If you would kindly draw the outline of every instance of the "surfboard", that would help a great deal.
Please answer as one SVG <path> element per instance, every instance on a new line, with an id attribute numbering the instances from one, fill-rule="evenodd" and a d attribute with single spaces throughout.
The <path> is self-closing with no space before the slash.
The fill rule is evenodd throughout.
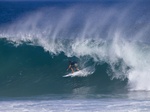
<path id="1" fill-rule="evenodd" d="M 91 67 L 87 67 L 78 71 L 73 72 L 75 73 L 70 73 L 63 76 L 64 77 L 87 77 L 89 75 L 93 74 L 95 69 L 94 69 Z"/>
<path id="2" fill-rule="evenodd" d="M 70 77 L 81 76 L 83 74 L 82 70 L 80 70 L 73 73 L 70 73 L 66 75 L 62 76 L 65 77 Z"/>

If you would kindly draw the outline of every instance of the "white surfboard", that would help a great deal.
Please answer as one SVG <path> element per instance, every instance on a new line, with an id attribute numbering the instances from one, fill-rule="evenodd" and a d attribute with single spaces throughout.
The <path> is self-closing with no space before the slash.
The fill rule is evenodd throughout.
<path id="1" fill-rule="evenodd" d="M 94 71 L 89 69 L 88 67 L 86 68 L 85 68 L 81 70 L 77 71 L 73 73 L 69 73 L 69 74 L 62 76 L 65 77 L 85 77 L 93 73 Z"/>
<path id="2" fill-rule="evenodd" d="M 83 74 L 81 70 L 77 71 L 73 73 L 69 73 L 69 74 L 62 76 L 65 77 L 72 77 L 79 76 Z"/>

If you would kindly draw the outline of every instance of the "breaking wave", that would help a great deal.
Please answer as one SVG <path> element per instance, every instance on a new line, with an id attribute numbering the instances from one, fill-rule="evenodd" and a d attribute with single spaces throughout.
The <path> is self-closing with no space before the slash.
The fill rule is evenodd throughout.
<path id="1" fill-rule="evenodd" d="M 150 76 L 150 63 L 149 59 L 150 55 L 149 36 L 150 24 L 149 6 L 143 3 L 136 3 L 131 4 L 127 3 L 103 4 L 99 4 L 95 3 L 91 4 L 85 3 L 81 4 L 75 3 L 66 3 L 66 7 L 57 4 L 39 8 L 35 10 L 30 10 L 19 16 L 12 22 L 8 22 L 0 26 L 0 50 L 0 58 L 1 62 L 0 67 L 1 68 L 0 83 L 1 95 L 9 94 L 20 95 L 45 94 L 56 93 L 93 93 L 121 91 L 136 90 L 150 90 L 149 82 Z M 88 68 L 91 71 L 89 75 L 84 74 L 85 77 L 62 78 L 62 76 L 66 74 L 66 70 L 68 66 L 68 60 L 74 60 L 78 61 L 80 69 Z"/>

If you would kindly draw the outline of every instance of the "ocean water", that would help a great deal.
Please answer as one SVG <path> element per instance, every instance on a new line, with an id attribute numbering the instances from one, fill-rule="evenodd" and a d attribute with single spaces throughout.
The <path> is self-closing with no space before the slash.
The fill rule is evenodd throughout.
<path id="1" fill-rule="evenodd" d="M 150 2 L 146 0 L 132 1 L 96 1 L 95 2 L 85 1 L 70 2 L 64 1 L 46 1 L 44 2 L 40 1 L 8 2 L 0 1 L 0 112 L 84 112 L 150 112 L 150 105 L 150 46 Z M 84 70 L 78 77 L 62 77 L 65 75 L 70 73 L 72 71 L 67 71 L 69 59 L 70 60 L 78 61 L 79 69 Z"/>

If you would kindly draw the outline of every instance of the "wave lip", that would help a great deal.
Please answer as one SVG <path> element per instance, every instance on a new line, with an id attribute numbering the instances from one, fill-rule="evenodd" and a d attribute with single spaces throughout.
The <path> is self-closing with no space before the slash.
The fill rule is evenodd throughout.
<path id="1" fill-rule="evenodd" d="M 51 5 L 46 7 L 39 8 L 35 10 L 27 10 L 28 13 L 17 16 L 19 18 L 6 25 L 0 26 L 1 58 L 2 65 L 1 66 L 2 69 L 1 74 L 2 87 L 6 90 L 14 91 L 13 86 L 17 90 L 21 90 L 24 94 L 22 87 L 26 88 L 25 91 L 27 92 L 27 87 L 34 93 L 29 86 L 35 87 L 38 94 L 43 93 L 70 93 L 74 88 L 72 79 L 65 79 L 61 77 L 65 74 L 65 70 L 68 64 L 67 60 L 69 59 L 78 60 L 82 69 L 89 67 L 92 72 L 86 77 L 82 77 L 79 81 L 80 84 L 76 83 L 76 88 L 87 88 L 94 93 L 114 90 L 111 88 L 118 88 L 122 87 L 128 90 L 143 90 L 150 91 L 149 82 L 149 67 L 150 63 L 149 58 L 150 54 L 149 39 L 149 33 L 150 25 L 145 23 L 145 21 L 149 23 L 149 10 L 144 10 L 149 8 L 145 3 L 122 4 L 117 3 L 108 5 L 104 4 L 91 5 L 87 4 L 75 4 L 67 5 L 64 9 L 59 5 L 55 4 L 55 6 Z M 59 82 L 63 85 L 63 89 L 60 89 L 60 86 Z M 26 82 L 27 86 L 26 86 L 21 82 Z M 17 81 L 21 86 L 16 85 Z M 64 90 L 67 86 L 69 90 Z M 102 86 L 107 88 L 100 89 Z M 54 90 L 52 85 L 56 86 Z M 52 89 L 47 90 L 48 87 Z M 39 87 L 41 91 L 38 90 Z"/>

